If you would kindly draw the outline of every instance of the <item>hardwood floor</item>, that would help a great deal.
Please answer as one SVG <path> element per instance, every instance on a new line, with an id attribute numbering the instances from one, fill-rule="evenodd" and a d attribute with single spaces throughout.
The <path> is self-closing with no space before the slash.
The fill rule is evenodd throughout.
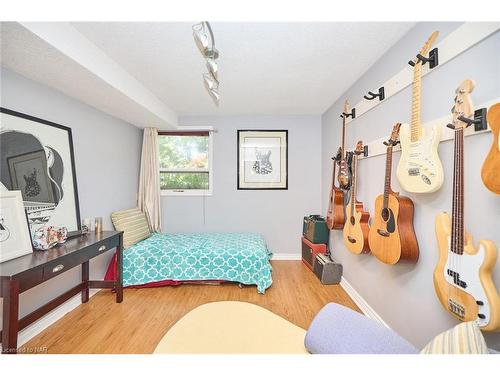
<path id="1" fill-rule="evenodd" d="M 124 294 L 124 301 L 117 305 L 110 291 L 101 291 L 91 298 L 89 302 L 78 307 L 24 345 L 24 349 L 39 347 L 46 347 L 48 353 L 152 353 L 160 340 L 172 325 L 193 308 L 205 303 L 224 300 L 243 301 L 253 303 L 268 309 L 306 330 L 317 312 L 328 302 L 340 303 L 358 311 L 360 310 L 339 285 L 322 285 L 312 272 L 299 261 L 272 261 L 273 269 L 273 284 L 264 295 L 258 294 L 254 285 L 241 288 L 234 283 L 216 286 L 206 285 L 188 285 L 143 289 L 125 289 Z"/>

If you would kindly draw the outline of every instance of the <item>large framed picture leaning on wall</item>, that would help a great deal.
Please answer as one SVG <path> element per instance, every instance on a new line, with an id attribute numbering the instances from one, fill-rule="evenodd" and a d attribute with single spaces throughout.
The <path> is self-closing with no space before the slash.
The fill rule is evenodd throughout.
<path id="1" fill-rule="evenodd" d="M 59 124 L 0 107 L 0 190 L 20 191 L 24 207 L 26 211 L 31 232 L 44 225 L 52 225 L 58 227 L 66 227 L 68 231 L 76 231 L 80 229 L 80 217 L 71 128 Z"/>

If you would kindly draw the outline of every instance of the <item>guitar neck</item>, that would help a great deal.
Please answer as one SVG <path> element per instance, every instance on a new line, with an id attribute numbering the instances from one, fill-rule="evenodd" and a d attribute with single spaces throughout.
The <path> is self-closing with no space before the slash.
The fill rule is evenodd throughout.
<path id="1" fill-rule="evenodd" d="M 357 161 L 358 157 L 355 153 L 353 156 L 352 165 L 352 174 L 351 195 L 351 215 L 355 214 L 354 213 L 356 199 L 356 195 L 357 191 L 356 192 L 357 184 Z"/>
<path id="2" fill-rule="evenodd" d="M 463 153 L 464 147 L 464 132 L 463 128 L 455 129 L 455 138 L 454 136 L 455 143 L 454 147 L 455 149 L 454 164 L 453 193 L 452 216 L 451 251 L 462 256 L 464 247 L 464 157 Z"/>
<path id="3" fill-rule="evenodd" d="M 336 172 L 336 160 L 333 160 L 333 164 L 332 181 L 332 190 L 335 186 Z"/>
<path id="4" fill-rule="evenodd" d="M 422 66 L 421 62 L 416 62 L 413 73 L 412 96 L 412 105 L 411 128 L 411 141 L 413 142 L 419 140 L 421 135 L 421 82 Z"/>
<path id="5" fill-rule="evenodd" d="M 384 198 L 383 207 L 387 209 L 388 205 L 389 194 L 391 190 L 391 183 L 392 161 L 392 154 L 393 146 L 391 145 L 387 147 L 386 156 L 386 166 L 385 177 L 384 194 Z"/>
<path id="6" fill-rule="evenodd" d="M 341 151 L 341 155 L 342 159 L 345 159 L 345 145 L 346 127 L 346 118 L 347 117 L 343 116 L 342 134 L 342 140 Z"/>

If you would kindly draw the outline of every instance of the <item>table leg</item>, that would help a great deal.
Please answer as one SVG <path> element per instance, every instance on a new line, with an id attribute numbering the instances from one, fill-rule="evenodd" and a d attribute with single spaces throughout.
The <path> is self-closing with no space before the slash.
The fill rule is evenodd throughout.
<path id="1" fill-rule="evenodd" d="M 19 309 L 19 281 L 15 280 L 2 280 L 3 311 L 2 349 L 2 354 L 16 354 L 17 350 L 17 343 L 19 323 L 18 319 Z"/>
<path id="2" fill-rule="evenodd" d="M 120 304 L 123 300 L 123 282 L 122 278 L 123 270 L 123 235 L 120 235 L 120 240 L 118 248 L 117 246 L 116 255 L 117 255 L 116 260 L 116 302 Z"/>
<path id="3" fill-rule="evenodd" d="M 85 303 L 89 301 L 89 261 L 85 261 L 87 262 L 82 263 L 82 283 L 84 283 L 84 285 L 83 289 L 81 293 L 81 297 L 82 303 Z"/>

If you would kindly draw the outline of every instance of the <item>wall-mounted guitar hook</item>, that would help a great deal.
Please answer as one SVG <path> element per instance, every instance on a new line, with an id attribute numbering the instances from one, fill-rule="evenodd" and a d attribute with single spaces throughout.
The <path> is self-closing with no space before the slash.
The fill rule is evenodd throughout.
<path id="1" fill-rule="evenodd" d="M 472 125 L 474 125 L 474 131 L 479 131 L 488 129 L 487 128 L 487 123 L 486 119 L 487 113 L 487 109 L 485 108 L 479 108 L 481 109 L 477 109 L 474 113 L 474 118 L 472 119 L 462 116 L 458 117 L 458 121 L 459 120 L 466 123 L 466 127 L 468 127 Z M 455 126 L 452 124 L 447 124 L 447 128 L 455 129 Z"/>
<path id="2" fill-rule="evenodd" d="M 368 145 L 364 145 L 363 150 L 363 155 L 364 157 L 368 157 Z"/>
<path id="3" fill-rule="evenodd" d="M 385 91 L 383 86 L 379 88 L 379 90 L 378 94 L 376 94 L 370 91 L 369 90 L 368 95 L 364 95 L 363 98 L 367 100 L 372 100 L 378 97 L 380 101 L 383 101 L 385 98 Z"/>
<path id="4" fill-rule="evenodd" d="M 429 64 L 429 68 L 432 69 L 437 66 L 438 66 L 439 62 L 438 55 L 438 48 L 434 48 L 429 52 L 429 56 L 428 58 L 420 54 L 420 53 L 416 55 L 417 59 L 421 61 L 423 65 L 428 62 Z M 412 66 L 416 66 L 414 61 L 409 61 L 408 64 Z"/>
<path id="5" fill-rule="evenodd" d="M 352 117 L 350 118 L 354 119 L 356 115 L 355 108 L 352 108 L 351 112 L 350 113 L 346 113 L 344 112 L 339 116 L 342 118 L 346 117 L 344 118 Z"/>
<path id="6" fill-rule="evenodd" d="M 395 141 L 389 140 L 388 141 L 384 141 L 383 144 L 386 146 L 395 146 L 401 142 L 399 140 Z"/>

